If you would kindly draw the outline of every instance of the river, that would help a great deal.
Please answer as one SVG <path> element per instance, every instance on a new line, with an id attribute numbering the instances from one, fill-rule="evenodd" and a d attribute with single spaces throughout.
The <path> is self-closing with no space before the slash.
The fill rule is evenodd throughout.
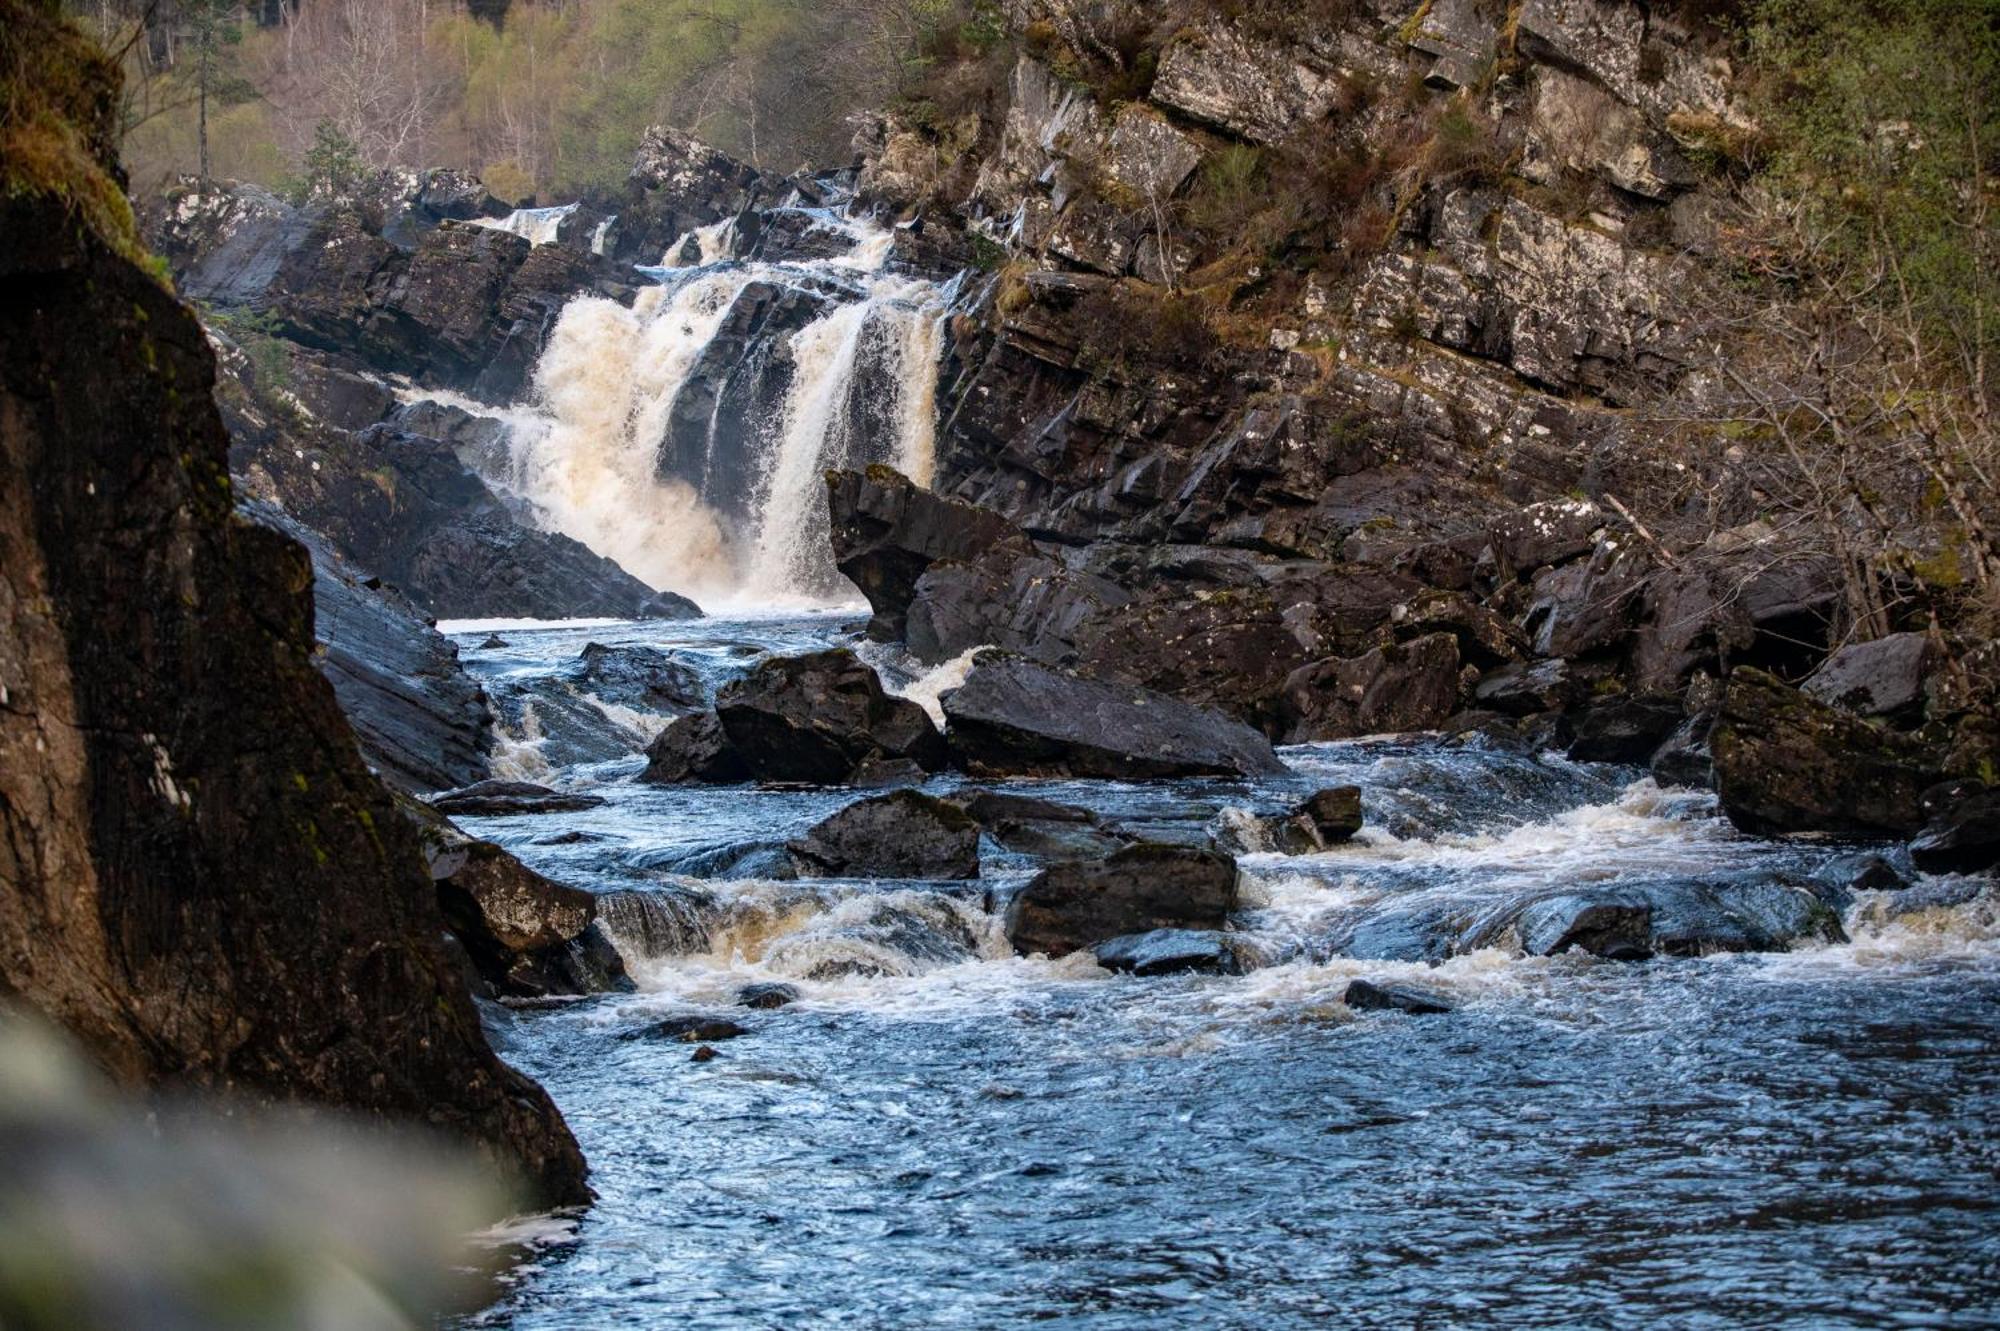
<path id="1" fill-rule="evenodd" d="M 1394 960 L 1439 912 L 1473 920 L 1495 903 L 1554 884 L 1686 877 L 1754 888 L 1809 880 L 1853 848 L 1763 841 L 1733 832 L 1705 794 L 1659 790 L 1643 773 L 1423 736 L 1282 749 L 1294 775 L 1265 782 L 1011 782 L 1170 839 L 1203 836 L 1338 781 L 1362 785 L 1368 825 L 1354 843 L 1313 856 L 1245 853 L 1238 931 L 1257 966 L 1244 976 L 1114 977 L 1087 961 L 1013 958 L 988 908 L 1036 867 L 987 843 L 977 883 L 772 882 L 753 876 L 758 853 L 859 796 L 853 791 L 643 786 L 638 755 L 571 763 L 530 725 L 502 755 L 507 770 L 607 799 L 581 813 L 460 820 L 552 876 L 621 898 L 605 914 L 639 991 L 489 1016 L 504 1055 L 549 1088 L 590 1157 L 599 1203 L 581 1217 L 546 1217 L 495 1304 L 465 1325 L 517 1328 L 1091 1327 L 1878 1327 L 1991 1325 L 2000 1254 L 2000 916 L 1990 886 L 1920 879 L 1940 905 L 1891 917 L 1887 894 L 1860 892 L 1844 903 L 1846 941 L 1637 963 L 1523 956 L 1505 940 L 1440 961 Z M 857 642 L 865 614 L 834 610 L 659 624 L 501 626 L 452 626 L 468 664 L 497 693 L 543 687 L 590 642 L 659 646 L 718 682 L 767 653 Z M 751 1029 L 699 1062 L 685 1043 L 618 1038 L 664 1016 L 727 1015 Z M 1354 977 L 1417 984 L 1457 1005 L 1446 1015 L 1348 1011 L 1339 998 Z M 736 990 L 758 980 L 797 985 L 800 1001 L 770 1012 L 735 1006 Z M 862 647 L 889 681 L 912 684 L 890 650 Z M 614 714 L 641 739 L 656 721 Z"/>

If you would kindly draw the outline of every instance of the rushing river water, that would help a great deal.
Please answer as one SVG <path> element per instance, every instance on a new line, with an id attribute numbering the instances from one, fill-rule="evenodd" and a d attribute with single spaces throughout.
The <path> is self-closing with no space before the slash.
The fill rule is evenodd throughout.
<path id="1" fill-rule="evenodd" d="M 1198 836 L 1336 781 L 1362 785 L 1369 825 L 1355 843 L 1318 856 L 1245 855 L 1242 934 L 1265 965 L 1242 977 L 1114 978 L 1087 961 L 1014 959 L 985 906 L 1035 867 L 989 845 L 978 884 L 760 881 L 744 868 L 857 793 L 638 785 L 639 757 L 565 763 L 557 732 L 529 716 L 504 759 L 516 771 L 608 799 L 579 814 L 463 820 L 549 874 L 615 897 L 605 913 L 642 991 L 495 1017 L 505 1054 L 549 1088 L 588 1153 L 600 1202 L 582 1218 L 555 1222 L 479 1325 L 520 1328 L 1093 1327 L 1840 1327 L 1993 1325 L 2000 1268 L 2000 935 L 1991 889 L 1930 880 L 1940 905 L 1890 918 L 1883 894 L 1859 893 L 1846 910 L 1850 942 L 1642 963 L 1521 957 L 1503 943 L 1431 964 L 1338 955 L 1407 956 L 1410 924 L 1555 885 L 1697 875 L 1708 881 L 1787 883 L 1821 871 L 1843 848 L 1763 842 L 1732 832 L 1704 796 L 1660 791 L 1637 773 L 1424 738 L 1285 749 L 1295 776 L 1266 783 L 1018 783 L 1166 838 Z M 590 641 L 661 646 L 720 681 L 757 657 L 855 640 L 860 614 L 560 627 L 460 633 L 467 661 L 499 696 L 542 688 Z M 732 1016 L 752 1030 L 699 1063 L 686 1044 L 617 1038 L 655 1019 L 692 1012 Z M 1444 1016 L 1349 1012 L 1338 1000 L 1354 976 L 1417 983 L 1459 1004 Z M 733 1006 L 739 987 L 763 979 L 797 984 L 803 999 L 773 1012 Z M 613 708 L 604 717 L 637 745 L 657 722 Z"/>

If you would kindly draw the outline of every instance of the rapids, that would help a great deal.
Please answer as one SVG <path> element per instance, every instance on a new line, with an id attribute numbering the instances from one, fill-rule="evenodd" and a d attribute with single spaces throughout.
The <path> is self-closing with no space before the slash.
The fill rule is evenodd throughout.
<path id="1" fill-rule="evenodd" d="M 1285 749 L 1294 775 L 1266 782 L 1017 782 L 1165 838 L 1200 836 L 1335 781 L 1362 785 L 1368 825 L 1354 843 L 1316 856 L 1246 853 L 1238 929 L 1266 963 L 1243 977 L 1115 978 L 1085 959 L 1015 959 L 986 907 L 1035 868 L 988 843 L 974 884 L 770 881 L 756 876 L 757 854 L 859 796 L 851 791 L 642 786 L 637 756 L 563 763 L 550 737 L 517 732 L 510 744 L 546 781 L 606 796 L 603 806 L 561 815 L 463 820 L 549 874 L 594 890 L 641 991 L 489 1016 L 503 1053 L 549 1089 L 584 1145 L 601 1200 L 587 1214 L 546 1225 L 494 1305 L 467 1324 L 515 1328 L 1015 1326 L 1037 1321 L 1096 1328 L 1342 1326 L 1969 1326 L 1988 1322 L 2000 1248 L 2000 917 L 1990 885 L 1920 879 L 1938 904 L 1898 914 L 1884 893 L 1858 893 L 1845 914 L 1849 942 L 1641 963 L 1524 957 L 1504 934 L 1438 961 L 1385 961 L 1409 921 L 1448 912 L 1475 922 L 1496 904 L 1557 885 L 1692 875 L 1778 883 L 1818 874 L 1851 847 L 1757 840 L 1732 831 L 1703 794 L 1659 789 L 1637 772 L 1414 736 Z M 856 642 L 863 613 L 838 609 L 673 624 L 504 625 L 504 648 L 477 648 L 492 625 L 447 625 L 490 690 L 535 688 L 593 641 L 659 646 L 718 683 L 769 653 Z M 752 1029 L 698 1064 L 686 1044 L 617 1038 L 663 1015 L 728 1015 Z M 1339 996 L 1356 976 L 1422 986 L 1459 1005 L 1442 1017 L 1348 1011 Z M 962 661 L 921 677 L 880 647 L 861 648 L 889 681 L 927 702 L 957 681 Z M 774 1012 L 734 1006 L 742 985 L 792 983 L 801 1000 Z"/>

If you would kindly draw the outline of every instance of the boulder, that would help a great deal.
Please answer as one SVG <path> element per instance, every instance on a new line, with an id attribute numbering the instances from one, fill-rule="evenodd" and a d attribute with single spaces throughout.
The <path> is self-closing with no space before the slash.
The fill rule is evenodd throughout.
<path id="1" fill-rule="evenodd" d="M 1326 116 L 1336 101 L 1340 84 L 1334 72 L 1298 58 L 1292 50 L 1218 22 L 1180 32 L 1161 54 L 1149 96 L 1154 102 L 1190 118 L 1260 143 L 1278 143 Z"/>
<path id="2" fill-rule="evenodd" d="M 1683 706 L 1678 698 L 1648 697 L 1627 697 L 1600 703 L 1587 709 L 1576 721 L 1568 756 L 1574 761 L 1640 765 L 1650 764 L 1653 756 L 1685 721 Z"/>
<path id="3" fill-rule="evenodd" d="M 760 982 L 744 986 L 737 991 L 736 1000 L 740 1006 L 761 1010 L 771 1010 L 783 1007 L 799 1000 L 801 992 L 795 985 L 779 982 Z"/>
<path id="4" fill-rule="evenodd" d="M 1099 859 L 1130 843 L 1131 837 L 1100 826 L 1098 815 L 1092 810 L 1027 796 L 974 789 L 954 798 L 994 841 L 1008 850 L 1049 860 Z"/>
<path id="5" fill-rule="evenodd" d="M 1427 991 L 1408 986 L 1378 983 L 1364 979 L 1354 979 L 1342 994 L 1342 1002 L 1353 1011 L 1398 1011 L 1413 1015 L 1429 1015 L 1446 1014 L 1455 1010 L 1455 1005 L 1443 998 Z"/>
<path id="6" fill-rule="evenodd" d="M 899 790 L 848 805 L 787 845 L 803 871 L 815 875 L 870 878 L 969 879 L 979 876 L 979 824 L 959 806 L 914 790 Z"/>
<path id="7" fill-rule="evenodd" d="M 1713 759 L 1710 749 L 1710 737 L 1715 721 L 1714 711 L 1705 711 L 1684 720 L 1656 749 L 1649 760 L 1649 767 L 1657 785 L 1710 789 L 1714 783 Z"/>
<path id="8" fill-rule="evenodd" d="M 1643 960 L 1652 954 L 1652 909 L 1640 893 L 1622 894 L 1615 891 L 1563 895 L 1539 899 L 1522 910 L 1516 923 L 1524 953 L 1533 956 L 1554 956 L 1575 948 L 1608 960 Z"/>
<path id="9" fill-rule="evenodd" d="M 1918 869 L 1931 873 L 1978 873 L 2000 865 L 2000 789 L 1991 789 L 1976 780 L 1951 782 L 1927 792 L 1923 802 L 1929 820 L 1909 844 L 1910 859 Z"/>
<path id="10" fill-rule="evenodd" d="M 1606 520 L 1596 504 L 1586 499 L 1557 499 L 1533 504 L 1496 520 L 1488 528 L 1488 541 L 1497 575 L 1506 580 L 1591 552 L 1596 544 L 1596 533 Z"/>
<path id="11" fill-rule="evenodd" d="M 605 803 L 604 797 L 574 792 L 561 792 L 532 782 L 498 779 L 489 779 L 438 795 L 429 801 L 430 807 L 446 815 L 505 816 L 569 812 L 598 807 Z"/>
<path id="12" fill-rule="evenodd" d="M 734 747 L 713 710 L 674 717 L 646 749 L 648 763 L 637 779 L 650 783 L 667 784 L 690 782 L 729 784 L 750 780 L 751 772 L 741 753 Z"/>
<path id="13" fill-rule="evenodd" d="M 715 711 L 725 734 L 754 779 L 832 785 L 847 783 L 867 764 L 907 758 L 928 772 L 945 766 L 945 746 L 928 714 L 919 704 L 886 694 L 875 672 L 845 648 L 801 656 L 768 659 L 718 692 Z"/>
<path id="14" fill-rule="evenodd" d="M 1923 711 L 1927 682 L 1937 653 L 1931 637 L 1923 632 L 1904 632 L 1839 648 L 1801 684 L 1802 691 L 1818 700 L 1865 717 L 1913 719 Z"/>
<path id="15" fill-rule="evenodd" d="M 1318 849 L 1348 841 L 1363 826 L 1363 817 L 1360 788 L 1352 785 L 1320 789 L 1302 802 L 1292 814 L 1292 822 L 1309 835 L 1312 843 Z"/>
<path id="16" fill-rule="evenodd" d="M 621 958 L 595 922 L 596 900 L 589 892 L 557 883 L 528 868 L 513 855 L 493 843 L 467 839 L 431 862 L 443 917 L 469 957 L 479 978 L 498 996 L 532 998 L 631 989 Z"/>
<path id="17" fill-rule="evenodd" d="M 1294 671 L 1284 682 L 1284 703 L 1290 721 L 1287 738 L 1294 743 L 1436 728 L 1457 709 L 1460 687 L 1460 660 L 1457 639 L 1451 634 L 1438 633 L 1375 649 L 1359 657 L 1325 659 Z"/>
<path id="18" fill-rule="evenodd" d="M 832 542 L 837 569 L 860 589 L 874 610 L 868 635 L 883 642 L 903 639 L 907 612 L 919 579 L 937 560 L 970 560 L 1016 532 L 1011 523 L 990 511 L 932 494 L 890 468 L 877 465 L 863 471 L 830 472 L 827 478 Z"/>
<path id="19" fill-rule="evenodd" d="M 684 1014 L 661 1019 L 637 1030 L 622 1033 L 618 1038 L 623 1041 L 662 1041 L 705 1045 L 711 1042 L 722 1042 L 749 1034 L 750 1029 L 730 1019 L 698 1014 Z"/>
<path id="20" fill-rule="evenodd" d="M 1005 913 L 1005 934 L 1018 953 L 1060 956 L 1121 936 L 1163 929 L 1220 929 L 1237 903 L 1236 869 L 1232 859 L 1209 850 L 1142 842 L 1122 849 L 1098 862 L 1059 863 L 1046 868 L 1011 898 Z"/>
<path id="21" fill-rule="evenodd" d="M 1740 828 L 1763 836 L 1811 831 L 1860 837 L 1911 836 L 1925 825 L 1920 797 L 1941 778 L 1939 755 L 1925 744 L 1815 700 L 1762 671 L 1742 667 L 1731 676 L 1710 742 L 1716 784 L 1724 813 Z"/>
<path id="22" fill-rule="evenodd" d="M 1114 938 L 1092 948 L 1097 964 L 1107 970 L 1143 977 L 1192 972 L 1238 976 L 1246 969 L 1232 944 L 1232 935 L 1222 931 L 1170 928 Z"/>
<path id="23" fill-rule="evenodd" d="M 707 706 L 707 690 L 701 674 L 692 666 L 656 648 L 639 645 L 608 646 L 592 642 L 586 645 L 569 675 L 571 684 L 579 691 L 607 703 L 657 714 L 688 713 Z"/>
<path id="24" fill-rule="evenodd" d="M 1286 770 L 1262 735 L 1237 722 L 1143 688 L 1085 679 L 1024 658 L 998 653 L 980 653 L 962 686 L 942 696 L 952 757 L 969 772 L 983 776 L 1030 775 L 1140 779 L 1191 776 L 1255 776 L 1280 774 Z"/>

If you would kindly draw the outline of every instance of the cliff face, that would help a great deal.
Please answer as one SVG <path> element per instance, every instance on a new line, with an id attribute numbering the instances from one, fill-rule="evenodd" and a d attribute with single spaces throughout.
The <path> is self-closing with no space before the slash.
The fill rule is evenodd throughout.
<path id="1" fill-rule="evenodd" d="M 300 545 L 235 516 L 227 468 L 228 441 L 212 400 L 215 362 L 199 324 L 76 200 L 109 182 L 115 76 L 41 6 L 0 2 L 0 77 L 8 96 L 0 320 L 0 880 L 0 992 L 61 1022 L 123 1079 L 314 1103 L 432 1125 L 477 1144 L 497 1166 L 520 1169 L 545 1203 L 586 1200 L 583 1160 L 553 1104 L 487 1048 L 469 997 L 437 946 L 443 927 L 416 837 L 362 763 L 328 685 L 313 668 L 312 567 Z M 70 177 L 48 171 L 35 142 L 66 146 Z M 87 97 L 53 80 L 91 80 Z"/>

